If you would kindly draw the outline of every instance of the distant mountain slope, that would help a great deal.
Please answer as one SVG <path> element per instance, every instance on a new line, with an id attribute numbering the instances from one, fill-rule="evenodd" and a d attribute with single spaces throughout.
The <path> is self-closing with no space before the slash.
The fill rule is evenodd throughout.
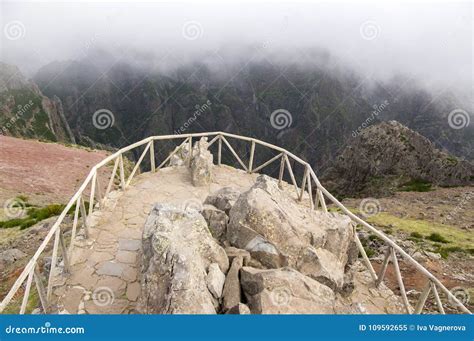
<path id="1" fill-rule="evenodd" d="M 74 137 L 67 123 L 62 111 L 61 101 L 57 97 L 49 98 L 43 95 L 39 89 L 34 83 L 27 80 L 20 72 L 18 68 L 0 62 L 0 134 L 10 136 L 34 138 L 55 141 L 65 141 L 74 142 Z"/>
<path id="2" fill-rule="evenodd" d="M 374 125 L 364 130 L 342 152 L 337 158 L 332 167 L 327 170 L 322 178 L 325 185 L 332 191 L 340 195 L 348 196 L 361 195 L 369 196 L 378 195 L 385 195 L 397 189 L 403 189 L 405 185 L 426 187 L 432 184 L 442 186 L 451 186 L 470 185 L 474 184 L 474 164 L 465 160 L 461 160 L 451 155 L 436 149 L 433 143 L 423 136 L 395 121 L 390 121 Z"/>
<path id="3" fill-rule="evenodd" d="M 474 159 L 474 127 L 456 130 L 449 126 L 447 117 L 448 113 L 459 106 L 455 99 L 444 95 L 436 98 L 417 87 L 410 81 L 400 79 L 388 84 L 372 84 L 348 70 L 331 67 L 330 57 L 314 55 L 310 58 L 324 60 L 305 64 L 285 63 L 273 63 L 263 60 L 223 67 L 218 70 L 203 63 L 184 65 L 172 72 L 165 73 L 154 70 L 148 70 L 126 63 L 113 64 L 110 68 L 102 69 L 88 61 L 59 62 L 51 63 L 40 70 L 34 79 L 47 96 L 58 96 L 63 101 L 65 113 L 78 141 L 85 144 L 93 141 L 118 147 L 151 135 L 222 130 L 243 135 L 250 135 L 280 145 L 305 158 L 320 172 L 328 167 L 341 148 L 352 142 L 354 132 L 368 121 L 372 124 L 382 121 L 394 119 L 427 136 L 440 148 L 445 148 L 456 155 Z M 98 129 L 93 122 L 93 114 L 99 109 L 106 109 L 113 113 L 113 125 L 105 129 Z M 272 113 L 278 109 L 285 109 L 291 114 L 290 120 L 272 123 Z M 248 147 L 236 145 L 241 153 L 249 152 Z M 262 160 L 270 155 L 259 155 Z"/>

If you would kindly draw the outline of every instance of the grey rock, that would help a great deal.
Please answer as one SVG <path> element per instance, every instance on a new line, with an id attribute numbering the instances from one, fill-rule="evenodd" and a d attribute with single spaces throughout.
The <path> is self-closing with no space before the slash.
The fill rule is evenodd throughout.
<path id="1" fill-rule="evenodd" d="M 334 313 L 334 308 L 335 294 L 330 288 L 309 277 L 302 274 L 294 269 L 285 267 L 280 269 L 261 270 L 248 267 L 243 267 L 240 272 L 241 274 L 241 285 L 248 302 L 249 308 L 253 314 L 329 314 Z"/>
<path id="2" fill-rule="evenodd" d="M 210 233 L 205 220 L 201 214 L 194 210 L 187 210 L 168 204 L 155 204 L 145 224 L 143 235 L 143 245 L 142 268 L 140 281 L 142 285 L 139 305 L 143 313 L 176 314 L 216 314 L 215 299 L 208 289 L 206 271 L 212 263 L 217 263 L 222 272 L 227 272 L 229 265 L 227 256 L 223 248 L 219 246 Z"/>
<path id="3" fill-rule="evenodd" d="M 192 182 L 194 186 L 204 186 L 208 185 L 212 182 L 213 174 L 213 155 L 208 150 L 208 146 L 207 137 L 202 137 L 201 140 L 196 143 L 193 149 L 191 164 L 191 172 Z"/>
<path id="4" fill-rule="evenodd" d="M 243 264 L 247 266 L 251 259 L 251 255 L 250 254 L 247 250 L 235 248 L 235 247 L 230 246 L 225 248 L 225 251 L 229 259 L 229 261 L 231 264 L 234 258 L 239 256 L 243 258 Z"/>
<path id="5" fill-rule="evenodd" d="M 97 274 L 102 275 L 111 276 L 115 276 L 119 277 L 122 275 L 123 271 L 124 268 L 122 264 L 118 263 L 110 262 L 105 262 L 101 264 L 97 270 Z"/>
<path id="6" fill-rule="evenodd" d="M 249 308 L 246 304 L 240 303 L 239 304 L 229 309 L 226 313 L 227 314 L 239 314 L 237 315 L 251 314 L 251 312 Z"/>
<path id="7" fill-rule="evenodd" d="M 11 264 L 18 260 L 23 259 L 21 258 L 27 257 L 25 253 L 18 249 L 12 248 L 14 249 L 9 249 L 4 251 L 0 253 L 0 262 L 3 262 L 7 264 Z"/>
<path id="8" fill-rule="evenodd" d="M 132 239 L 119 239 L 119 250 L 128 251 L 135 251 L 139 250 L 141 246 L 141 242 L 140 240 Z"/>
<path id="9" fill-rule="evenodd" d="M 301 205 L 287 192 L 279 188 L 276 180 L 263 175 L 258 177 L 256 183 L 246 192 L 241 194 L 229 213 L 230 220 L 227 229 L 227 239 L 231 245 L 249 251 L 252 257 L 268 268 L 277 268 L 285 266 L 293 267 L 301 272 L 335 288 L 341 288 L 343 284 L 344 269 L 349 259 L 350 248 L 353 243 L 353 229 L 349 217 L 333 213 L 326 213 L 319 211 L 308 212 L 308 209 Z"/>
<path id="10" fill-rule="evenodd" d="M 224 187 L 211 194 L 205 199 L 204 204 L 208 204 L 212 205 L 221 210 L 229 214 L 230 210 L 237 200 L 241 193 L 240 191 L 232 187 Z"/>
<path id="11" fill-rule="evenodd" d="M 213 296 L 218 299 L 222 296 L 222 293 L 226 277 L 225 276 L 220 269 L 218 264 L 216 263 L 212 263 L 209 267 L 208 273 L 206 279 L 207 287 Z"/>
<path id="12" fill-rule="evenodd" d="M 222 305 L 223 311 L 226 311 L 237 305 L 241 302 L 241 292 L 239 276 L 239 272 L 243 265 L 243 261 L 242 257 L 238 256 L 233 259 L 233 260 L 225 281 L 223 292 L 223 301 Z"/>
<path id="13" fill-rule="evenodd" d="M 228 222 L 228 217 L 224 211 L 220 210 L 215 207 L 207 204 L 203 206 L 202 214 L 208 224 L 209 229 L 213 237 L 221 242 L 225 240 L 226 231 Z"/>

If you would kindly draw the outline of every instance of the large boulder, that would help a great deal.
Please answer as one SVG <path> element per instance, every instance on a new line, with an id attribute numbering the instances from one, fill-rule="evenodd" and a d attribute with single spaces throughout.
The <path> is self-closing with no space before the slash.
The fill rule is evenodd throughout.
<path id="1" fill-rule="evenodd" d="M 252 257 L 268 268 L 278 268 L 284 266 L 289 266 L 336 289 L 342 288 L 345 266 L 348 260 L 348 253 L 354 236 L 350 218 L 336 213 L 326 213 L 319 211 L 312 211 L 298 202 L 285 190 L 280 189 L 276 180 L 267 176 L 262 175 L 257 178 L 256 183 L 246 192 L 242 193 L 231 209 L 229 215 L 230 219 L 227 229 L 227 238 L 231 245 L 249 251 Z"/>
<path id="2" fill-rule="evenodd" d="M 203 137 L 194 145 L 191 163 L 191 170 L 192 182 L 194 186 L 205 186 L 210 184 L 212 180 L 213 174 L 213 155 L 209 152 L 207 138 Z"/>
<path id="3" fill-rule="evenodd" d="M 228 258 L 224 250 L 215 240 L 210 233 L 205 220 L 199 212 L 192 210 L 185 211 L 170 204 L 155 204 L 146 221 L 143 234 L 143 253 L 141 277 L 142 290 L 141 291 L 140 306 L 144 313 L 175 314 L 203 314 L 216 313 L 214 294 L 219 296 L 222 277 L 217 272 L 216 265 L 222 273 L 226 273 L 229 266 Z M 208 291 L 210 286 L 213 293 Z"/>
<path id="4" fill-rule="evenodd" d="M 169 162 L 169 166 L 184 166 L 189 158 L 190 155 L 189 150 L 189 144 L 186 142 L 176 147 L 174 151 L 171 153 L 173 154 L 170 158 Z"/>
<path id="5" fill-rule="evenodd" d="M 261 270 L 249 267 L 243 267 L 240 272 L 242 288 L 247 299 L 249 308 L 253 314 L 330 314 L 334 313 L 335 294 L 330 288 L 309 277 L 302 274 L 294 269 L 288 268 Z"/>

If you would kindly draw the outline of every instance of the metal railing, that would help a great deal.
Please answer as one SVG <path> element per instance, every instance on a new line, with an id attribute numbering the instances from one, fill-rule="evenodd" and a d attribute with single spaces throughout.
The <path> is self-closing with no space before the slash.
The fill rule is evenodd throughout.
<path id="1" fill-rule="evenodd" d="M 248 173 L 256 173 L 279 159 L 280 163 L 278 182 L 281 186 L 286 168 L 299 201 L 308 196 L 310 208 L 314 210 L 321 208 L 322 212 L 327 212 L 326 197 L 355 223 L 353 224 L 355 240 L 363 261 L 377 287 L 383 282 L 389 263 L 392 262 L 403 303 L 407 313 L 421 314 L 431 291 L 440 314 L 445 314 L 445 309 L 439 291 L 445 294 L 444 298 L 454 307 L 467 314 L 472 314 L 460 300 L 443 285 L 438 279 L 387 236 L 360 218 L 349 210 L 323 187 L 309 164 L 285 149 L 256 139 L 223 132 L 211 132 L 177 135 L 153 136 L 123 148 L 109 156 L 93 167 L 83 183 L 67 204 L 37 250 L 0 304 L 1 314 L 24 285 L 22 301 L 19 313 L 24 314 L 26 310 L 33 280 L 35 283 L 43 314 L 52 312 L 51 300 L 53 280 L 59 269 L 58 262 L 59 251 L 61 253 L 65 274 L 70 271 L 69 261 L 78 229 L 81 223 L 86 239 L 88 235 L 88 219 L 95 210 L 99 208 L 114 186 L 118 176 L 118 188 L 123 191 L 129 186 L 148 152 L 150 159 L 150 171 L 154 172 L 167 164 L 173 155 L 179 151 L 178 147 L 156 167 L 155 162 L 155 141 L 185 139 L 179 146 L 189 145 L 189 163 L 191 159 L 193 138 L 210 137 L 209 147 L 217 142 L 217 163 L 219 167 L 222 162 L 222 146 L 226 146 L 241 167 Z M 388 246 L 380 271 L 376 273 L 355 230 L 356 223 L 368 230 L 382 240 Z M 400 257 L 426 277 L 427 283 L 414 307 L 409 303 L 397 257 Z M 130 174 L 126 179 L 123 154 L 142 146 L 146 146 Z M 53 242 L 51 264 L 45 285 L 39 266 L 40 256 L 51 242 Z M 230 137 L 250 144 L 250 156 L 247 164 L 242 160 L 229 142 Z M 254 168 L 256 145 L 272 149 L 279 154 Z M 66 244 L 61 225 L 69 211 L 74 208 L 74 213 L 69 247 Z M 99 170 L 113 163 L 112 173 L 103 196 L 99 179 Z M 297 182 L 290 160 L 304 167 L 304 171 L 300 183 Z M 87 211 L 85 197 L 87 188 L 89 188 L 89 206 Z"/>

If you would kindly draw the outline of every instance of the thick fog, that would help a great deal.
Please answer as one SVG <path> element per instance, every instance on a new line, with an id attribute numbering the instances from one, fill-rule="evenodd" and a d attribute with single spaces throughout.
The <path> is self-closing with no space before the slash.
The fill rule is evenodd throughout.
<path id="1" fill-rule="evenodd" d="M 326 49 L 331 53 L 331 62 L 349 67 L 373 78 L 385 79 L 396 74 L 404 74 L 442 89 L 472 91 L 473 64 L 473 14 L 471 2 L 444 2 L 380 1 L 360 3 L 350 2 L 346 3 L 338 2 L 294 3 L 242 1 L 230 4 L 203 1 L 182 3 L 131 2 L 81 2 L 67 3 L 43 1 L 27 2 L 3 2 L 1 4 L 1 61 L 19 66 L 24 73 L 31 76 L 42 66 L 53 61 L 89 58 L 100 64 L 102 57 L 96 51 L 107 51 L 111 61 L 127 60 L 161 69 L 172 68 L 194 60 L 203 60 L 229 63 L 235 61 L 246 62 L 256 58 L 266 58 L 303 64 L 311 61 L 313 49 Z"/>

